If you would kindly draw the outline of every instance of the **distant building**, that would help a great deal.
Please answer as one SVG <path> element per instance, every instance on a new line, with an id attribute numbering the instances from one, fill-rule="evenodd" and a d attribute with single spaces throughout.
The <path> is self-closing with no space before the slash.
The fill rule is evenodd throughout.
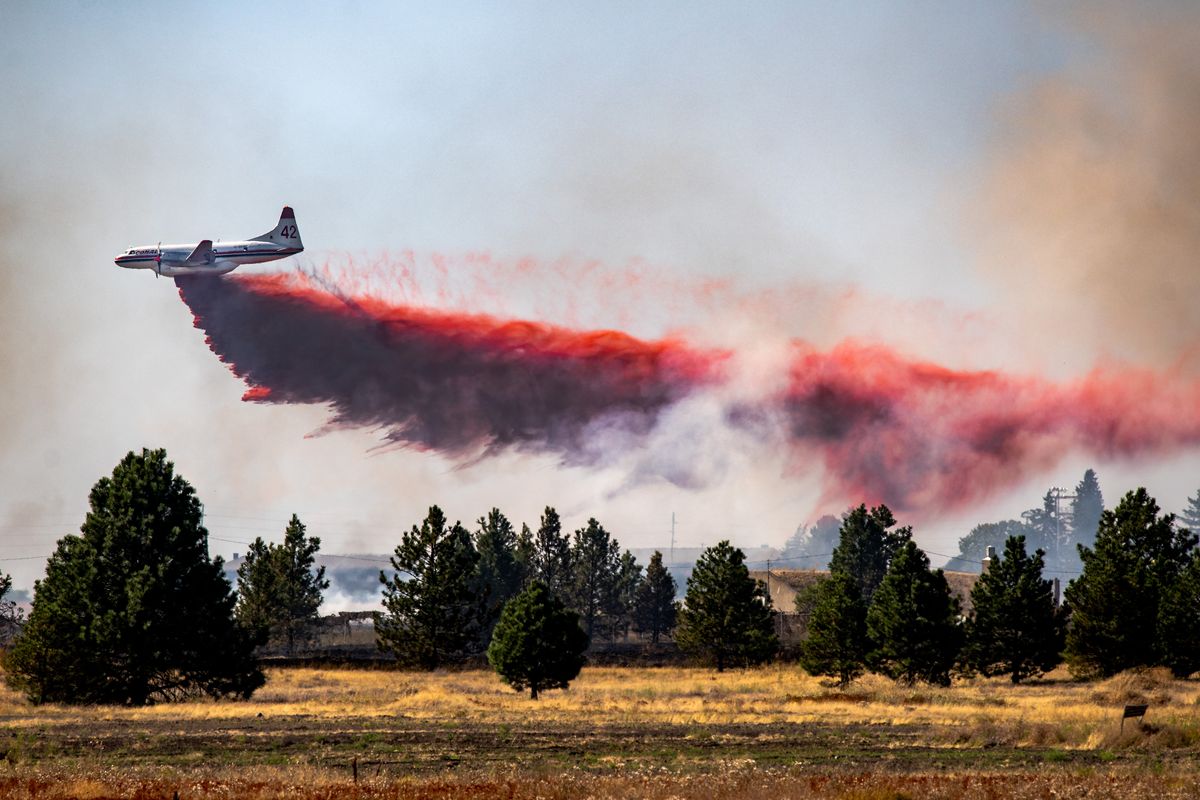
<path id="1" fill-rule="evenodd" d="M 816 570 L 750 570 L 750 576 L 767 584 L 773 607 L 780 617 L 777 633 L 783 645 L 796 644 L 807 636 L 806 620 L 796 613 L 796 597 L 828 575 L 828 571 Z M 972 609 L 970 594 L 980 575 L 975 573 L 943 571 L 951 592 L 959 601 L 963 614 L 968 614 Z"/>

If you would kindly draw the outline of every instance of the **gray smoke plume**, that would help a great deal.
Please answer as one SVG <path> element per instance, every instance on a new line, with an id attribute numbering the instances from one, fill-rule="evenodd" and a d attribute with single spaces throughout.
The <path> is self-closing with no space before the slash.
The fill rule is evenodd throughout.
<path id="1" fill-rule="evenodd" d="M 1033 341 L 1046 344 L 1099 345 L 1101 351 L 1126 359 L 1166 364 L 1193 356 L 1200 337 L 1200 136 L 1200 8 L 1126 7 L 1085 4 L 1068 21 L 1104 45 L 1079 68 L 1041 80 L 1011 100 L 1002 112 L 1000 136 L 986 174 L 979 220 L 985 264 L 991 276 L 1015 296 L 1030 316 Z"/>

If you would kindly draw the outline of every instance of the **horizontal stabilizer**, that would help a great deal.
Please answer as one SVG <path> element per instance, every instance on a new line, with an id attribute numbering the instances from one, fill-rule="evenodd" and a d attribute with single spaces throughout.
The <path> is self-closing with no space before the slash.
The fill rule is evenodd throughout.
<path id="1" fill-rule="evenodd" d="M 211 264 L 214 259 L 212 245 L 212 241 L 207 239 L 200 242 L 184 262 L 187 265 L 192 265 Z"/>

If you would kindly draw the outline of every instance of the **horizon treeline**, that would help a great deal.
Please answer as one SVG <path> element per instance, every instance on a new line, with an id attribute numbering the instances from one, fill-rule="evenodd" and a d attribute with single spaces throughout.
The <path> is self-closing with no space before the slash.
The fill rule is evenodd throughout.
<path id="1" fill-rule="evenodd" d="M 1006 541 L 1013 536 L 1024 536 L 1028 551 L 1043 550 L 1045 573 L 1065 576 L 1078 576 L 1083 569 L 1078 546 L 1092 548 L 1105 504 L 1097 473 L 1089 467 L 1074 488 L 1052 487 L 1045 492 L 1039 505 L 1022 512 L 1019 517 L 976 524 L 958 540 L 958 553 L 947 560 L 941 569 L 954 572 L 980 573 L 989 546 L 999 553 L 1004 552 Z M 780 561 L 794 568 L 825 570 L 839 541 L 842 518 L 828 513 L 811 524 L 800 524 L 783 546 Z M 1200 488 L 1177 515 L 1177 520 L 1192 531 L 1200 531 Z"/>
<path id="2" fill-rule="evenodd" d="M 1128 492 L 1112 510 L 1099 509 L 1090 545 L 1075 544 L 1081 572 L 1067 587 L 1059 607 L 1047 577 L 1047 553 L 1023 531 L 1008 532 L 998 556 L 973 586 L 971 612 L 964 615 L 945 578 L 886 506 L 851 508 L 840 518 L 826 576 L 796 599 L 796 610 L 808 624 L 799 659 L 807 671 L 846 683 L 868 670 L 905 682 L 948 683 L 954 675 L 1007 675 L 1016 683 L 1065 663 L 1079 677 L 1107 676 L 1136 666 L 1163 666 L 1182 677 L 1200 668 L 1200 538 L 1184 525 L 1200 521 L 1200 491 L 1181 520 L 1163 512 L 1144 488 Z M 128 454 L 91 492 L 91 508 L 79 535 L 63 537 L 38 584 L 27 621 L 4 596 L 12 581 L 0 575 L 0 607 L 15 633 L 4 654 L 7 681 L 35 701 L 143 703 L 205 694 L 249 696 L 264 681 L 252 652 L 273 636 L 291 650 L 317 616 L 328 581 L 315 560 L 321 543 L 294 514 L 279 545 L 256 539 L 238 571 L 236 592 L 217 558 L 210 557 L 202 505 L 161 449 Z M 375 614 L 377 643 L 405 666 L 430 670 L 485 654 L 514 686 L 564 687 L 582 665 L 582 653 L 565 653 L 558 673 L 539 674 L 546 636 L 582 649 L 597 641 L 615 642 L 633 631 L 657 644 L 663 637 L 718 668 L 762 664 L 778 655 L 774 610 L 764 584 L 750 576 L 744 553 L 726 540 L 704 550 L 689 580 L 683 603 L 658 550 L 644 568 L 595 517 L 568 534 L 553 506 L 546 506 L 536 529 L 517 527 L 496 507 L 477 519 L 471 531 L 432 505 L 424 519 L 400 535 L 387 570 L 379 570 L 383 610 Z M 1101 498 L 1095 474 L 1089 469 L 1073 498 Z"/>
<path id="3" fill-rule="evenodd" d="M 971 590 L 972 612 L 963 615 L 941 569 L 934 570 L 906 527 L 899 527 L 887 506 L 853 508 L 843 518 L 827 575 L 796 598 L 796 611 L 808 620 L 808 635 L 801 647 L 801 663 L 813 674 L 833 676 L 843 685 L 869 670 L 903 681 L 948 684 L 953 674 L 1008 675 L 1014 683 L 1046 672 L 1065 662 L 1078 678 L 1104 677 L 1135 667 L 1164 666 L 1181 678 L 1200 670 L 1200 538 L 1162 510 L 1143 487 L 1127 493 L 1112 510 L 1100 509 L 1092 546 L 1076 545 L 1082 573 L 1066 586 L 1063 604 L 1058 605 L 1051 580 L 1045 578 L 1045 552 L 1039 548 L 1029 551 L 1025 534 L 1011 534 Z"/>
<path id="4" fill-rule="evenodd" d="M 379 646 L 394 653 L 401 663 L 430 668 L 486 652 L 505 605 L 536 580 L 567 608 L 577 614 L 588 641 L 615 641 L 634 631 L 655 641 L 675 628 L 676 582 L 662 563 L 662 554 L 656 551 L 645 569 L 595 517 L 572 533 L 564 532 L 557 510 L 547 505 L 535 530 L 524 524 L 518 529 L 499 509 L 493 508 L 468 531 L 459 521 L 451 524 L 439 506 L 431 506 L 424 520 L 403 534 L 390 559 L 391 571 L 379 570 L 384 612 L 377 619 Z"/>

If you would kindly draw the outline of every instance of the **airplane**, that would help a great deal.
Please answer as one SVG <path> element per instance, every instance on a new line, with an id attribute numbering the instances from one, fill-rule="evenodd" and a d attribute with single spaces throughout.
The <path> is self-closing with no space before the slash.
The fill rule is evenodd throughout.
<path id="1" fill-rule="evenodd" d="M 272 231 L 249 240 L 212 243 L 208 238 L 196 244 L 144 246 L 130 248 L 115 258 L 115 265 L 132 269 L 153 269 L 157 276 L 224 275 L 242 265 L 272 261 L 302 252 L 303 248 L 293 209 L 289 206 L 284 206 L 278 224 Z"/>

